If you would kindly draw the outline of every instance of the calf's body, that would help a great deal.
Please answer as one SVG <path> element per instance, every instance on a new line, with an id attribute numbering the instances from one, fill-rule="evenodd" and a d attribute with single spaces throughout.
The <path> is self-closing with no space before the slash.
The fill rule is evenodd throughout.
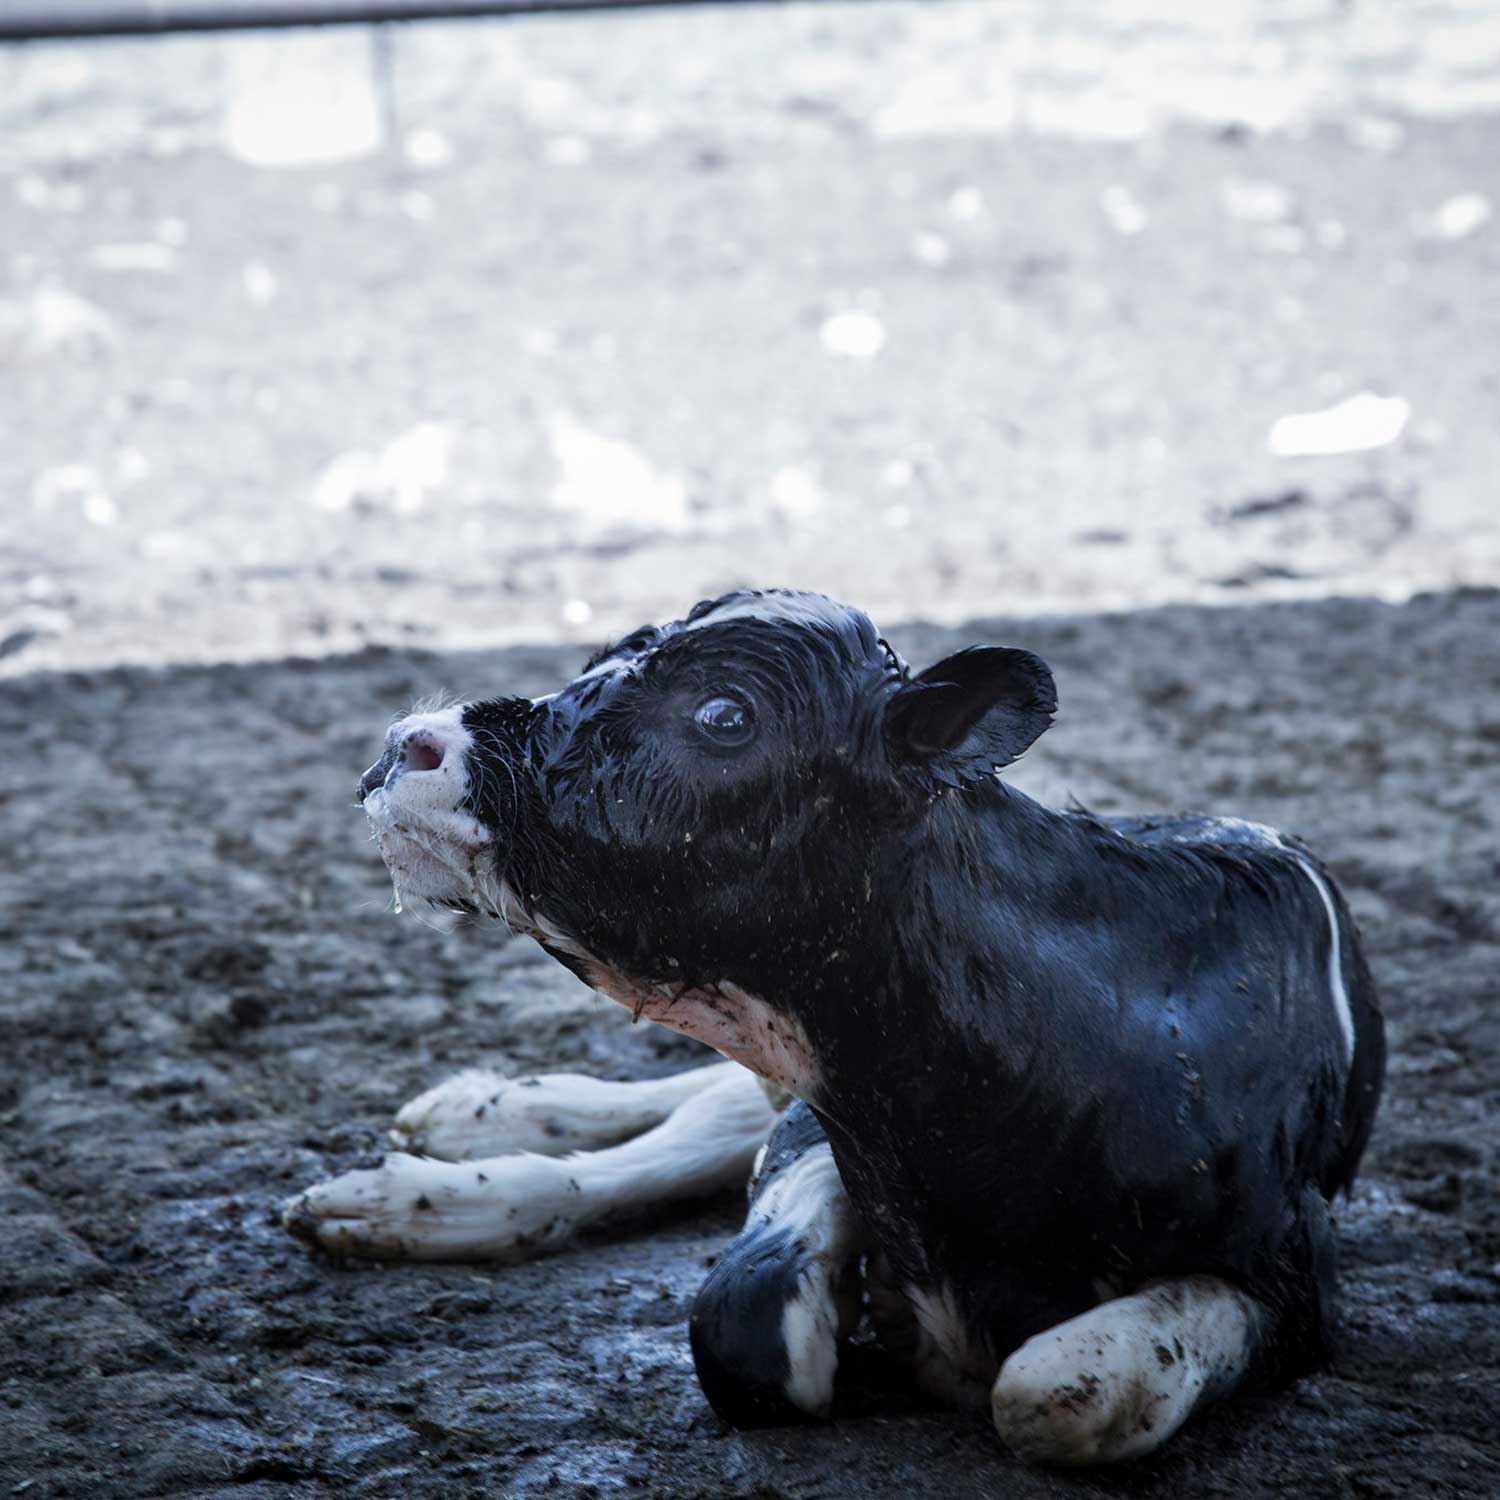
<path id="1" fill-rule="evenodd" d="M 889 870 L 883 939 L 849 943 L 856 970 L 833 1008 L 825 991 L 790 1001 L 820 1067 L 809 1102 L 825 1127 L 847 1189 L 904 1284 L 956 1307 L 965 1342 L 959 1368 L 987 1369 L 1031 1334 L 1095 1304 L 1101 1286 L 1131 1286 L 1153 1277 L 1213 1272 L 1279 1307 L 1267 1357 L 1302 1365 L 1325 1350 L 1332 1269 L 1325 1198 L 1350 1180 L 1370 1127 L 1382 1055 L 1378 1012 L 1346 916 L 1307 857 L 1263 831 L 1186 821 L 1118 830 L 1084 815 L 1050 813 L 997 783 L 933 812 L 926 837 L 951 840 L 951 857 Z"/>
<path id="2" fill-rule="evenodd" d="M 961 1403 L 990 1398 L 1002 1437 L 1023 1456 L 1058 1462 L 1104 1461 L 1150 1451 L 1203 1401 L 1247 1381 L 1290 1376 L 1326 1352 L 1334 1271 L 1328 1198 L 1351 1181 L 1372 1122 L 1384 1060 L 1380 1015 L 1346 908 L 1308 853 L 1268 829 L 1219 819 L 1113 820 L 1041 808 L 995 775 L 1044 730 L 1056 706 L 1048 671 L 1025 651 L 975 647 L 914 676 L 861 614 L 810 595 L 734 595 L 619 643 L 550 699 L 491 701 L 399 723 L 361 788 L 401 893 L 503 917 L 632 1011 L 693 1034 L 798 1098 L 773 1135 L 744 1230 L 700 1292 L 691 1324 L 695 1358 L 709 1399 L 734 1422 L 828 1412 L 839 1342 L 858 1321 L 861 1268 L 871 1317 L 925 1385 Z"/>

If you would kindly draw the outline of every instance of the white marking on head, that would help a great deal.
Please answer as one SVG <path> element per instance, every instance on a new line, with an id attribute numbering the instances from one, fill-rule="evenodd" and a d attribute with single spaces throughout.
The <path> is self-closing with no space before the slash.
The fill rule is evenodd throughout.
<path id="1" fill-rule="evenodd" d="M 612 675 L 629 667 L 630 663 L 617 655 L 612 654 L 572 679 L 571 686 Z"/>
<path id="2" fill-rule="evenodd" d="M 390 733 L 406 737 L 427 730 L 443 748 L 441 763 L 428 770 L 404 770 L 367 795 L 363 805 L 396 888 L 398 904 L 403 897 L 440 900 L 473 899 L 478 852 L 490 841 L 491 833 L 476 817 L 460 809 L 469 789 L 465 758 L 474 741 L 462 722 L 462 708 L 457 706 L 434 712 L 414 713 L 399 720 Z"/>
<path id="3" fill-rule="evenodd" d="M 756 620 L 770 623 L 803 625 L 826 630 L 837 614 L 844 612 L 840 606 L 816 596 L 804 597 L 772 594 L 746 598 L 715 608 L 703 616 L 682 626 L 683 633 L 694 632 L 714 626 L 742 620 Z"/>

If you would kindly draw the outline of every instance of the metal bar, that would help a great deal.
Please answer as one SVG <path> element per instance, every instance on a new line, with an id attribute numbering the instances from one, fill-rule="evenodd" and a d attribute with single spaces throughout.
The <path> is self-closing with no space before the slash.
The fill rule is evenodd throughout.
<path id="1" fill-rule="evenodd" d="M 0 0 L 0 41 L 193 31 L 279 27 L 634 8 L 663 4 L 706 3 L 702 0 Z"/>

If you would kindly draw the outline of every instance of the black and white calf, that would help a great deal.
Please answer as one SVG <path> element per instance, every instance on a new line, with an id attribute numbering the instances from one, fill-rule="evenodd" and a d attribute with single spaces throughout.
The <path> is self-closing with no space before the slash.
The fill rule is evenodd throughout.
<path id="1" fill-rule="evenodd" d="M 758 1153 L 748 1220 L 697 1296 L 690 1333 L 701 1385 L 720 1414 L 741 1425 L 829 1413 L 841 1340 L 866 1316 L 924 1386 L 960 1404 L 989 1403 L 1002 1439 L 1024 1458 L 1053 1463 L 1111 1462 L 1152 1451 L 1204 1402 L 1250 1383 L 1287 1379 L 1325 1354 L 1335 1273 L 1329 1198 L 1350 1183 L 1371 1128 L 1383 1070 L 1383 1026 L 1350 918 L 1330 880 L 1301 847 L 1266 828 L 1220 819 L 1110 820 L 1040 807 L 996 777 L 1045 730 L 1056 708 L 1050 671 L 1027 651 L 976 646 L 913 675 L 860 612 L 811 595 L 735 594 L 624 639 L 551 698 L 490 700 L 401 721 L 360 788 L 400 896 L 500 917 L 631 1011 L 700 1038 L 732 1061 L 658 1084 L 608 1085 L 565 1075 L 518 1081 L 468 1073 L 406 1107 L 396 1128 L 409 1153 L 310 1190 L 289 1208 L 289 1226 L 314 1243 L 386 1255 L 520 1257 L 561 1241 L 579 1225 L 742 1178 Z"/>

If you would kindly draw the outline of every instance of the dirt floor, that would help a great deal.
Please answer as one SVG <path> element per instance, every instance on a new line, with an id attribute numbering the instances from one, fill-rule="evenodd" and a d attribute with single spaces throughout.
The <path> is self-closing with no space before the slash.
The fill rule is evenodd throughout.
<path id="1" fill-rule="evenodd" d="M 604 1237 L 522 1268 L 339 1265 L 311 1256 L 276 1225 L 281 1200 L 329 1172 L 378 1159 L 384 1126 L 399 1103 L 461 1065 L 575 1066 L 619 1077 L 682 1067 L 691 1046 L 593 997 L 530 945 L 484 925 L 440 931 L 390 911 L 389 890 L 350 793 L 390 713 L 428 690 L 543 691 L 578 664 L 571 646 L 455 656 L 373 649 L 328 661 L 17 676 L 0 701 L 0 792 L 10 856 L 0 874 L 0 1197 L 7 1217 L 0 1271 L 0 1496 L 508 1496 L 513 1495 L 1052 1497 L 1065 1494 L 1493 1497 L 1500 1489 L 1500 1019 L 1493 1002 L 1500 947 L 1500 808 L 1493 791 L 1500 726 L 1500 591 L 1424 595 L 1402 606 L 1352 600 L 904 629 L 897 643 L 918 662 L 978 637 L 1028 643 L 1058 669 L 1064 715 L 1016 780 L 1044 797 L 1075 795 L 1100 809 L 1210 807 L 1294 828 L 1326 853 L 1361 919 L 1388 1009 L 1393 1051 L 1388 1097 L 1354 1201 L 1340 1210 L 1347 1331 L 1335 1367 L 1283 1394 L 1230 1404 L 1196 1424 L 1159 1458 L 1113 1474 L 1060 1477 L 1020 1469 L 980 1420 L 922 1408 L 893 1388 L 873 1349 L 847 1360 L 839 1420 L 828 1426 L 737 1435 L 714 1419 L 694 1384 L 684 1324 L 688 1299 L 738 1217 L 732 1199 Z"/>

